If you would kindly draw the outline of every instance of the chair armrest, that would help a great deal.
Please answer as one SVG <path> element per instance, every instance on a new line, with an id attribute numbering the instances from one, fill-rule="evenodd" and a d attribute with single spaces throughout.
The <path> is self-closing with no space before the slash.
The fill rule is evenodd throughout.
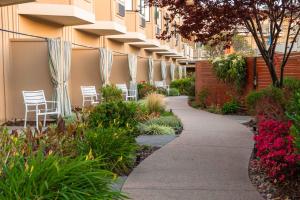
<path id="1" fill-rule="evenodd" d="M 44 101 L 47 103 L 58 103 L 58 101 Z"/>

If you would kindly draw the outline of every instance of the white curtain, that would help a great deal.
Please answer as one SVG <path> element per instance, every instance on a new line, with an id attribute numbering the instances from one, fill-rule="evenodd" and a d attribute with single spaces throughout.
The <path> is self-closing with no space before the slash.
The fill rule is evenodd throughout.
<path id="1" fill-rule="evenodd" d="M 69 42 L 64 42 L 60 39 L 47 39 L 48 46 L 49 60 L 49 66 L 51 78 L 54 88 L 54 100 L 59 103 L 58 109 L 62 116 L 67 116 L 71 115 L 71 105 L 68 88 L 68 83 L 70 74 L 71 64 L 71 58 L 72 44 Z"/>
<path id="2" fill-rule="evenodd" d="M 113 55 L 112 51 L 109 50 L 105 48 L 99 48 L 100 70 L 100 74 L 101 80 L 103 85 L 107 85 L 109 84 L 109 80 L 112 68 L 113 60 Z"/>
<path id="3" fill-rule="evenodd" d="M 47 39 L 48 49 L 48 57 L 51 80 L 53 84 L 54 88 L 54 100 L 60 103 L 60 106 L 58 107 L 59 113 L 63 114 L 62 104 L 63 100 L 63 93 L 62 68 L 61 64 L 62 56 L 62 49 L 61 40 L 59 39 Z"/>
<path id="4" fill-rule="evenodd" d="M 173 63 L 171 63 L 170 68 L 170 73 L 172 82 L 173 81 L 175 80 L 175 64 Z"/>
<path id="5" fill-rule="evenodd" d="M 130 83 L 130 92 L 134 91 L 133 90 L 137 91 L 137 82 L 136 84 L 137 76 L 137 56 L 132 54 L 128 54 L 128 63 L 130 75 L 131 80 Z"/>
<path id="6" fill-rule="evenodd" d="M 153 68 L 154 64 L 154 61 L 152 57 L 151 56 L 148 60 L 148 68 L 149 66 L 148 71 L 148 76 L 150 84 L 153 84 L 154 74 L 154 66 Z"/>
<path id="7" fill-rule="evenodd" d="M 166 62 L 165 61 L 161 61 L 161 71 L 162 79 L 165 83 L 166 82 L 167 70 L 166 66 Z"/>
<path id="8" fill-rule="evenodd" d="M 182 79 L 183 69 L 182 65 L 181 67 L 180 65 L 178 68 L 179 75 L 179 79 Z"/>
<path id="9" fill-rule="evenodd" d="M 187 67 L 185 65 L 183 68 L 183 77 L 186 78 L 187 76 Z"/>
<path id="10" fill-rule="evenodd" d="M 62 60 L 63 68 L 63 100 L 61 104 L 62 104 L 62 112 L 63 116 L 69 116 L 72 114 L 70 98 L 69 93 L 68 84 L 70 75 L 71 65 L 72 46 L 72 43 L 70 42 L 65 42 L 67 41 L 63 42 L 63 62 Z"/>

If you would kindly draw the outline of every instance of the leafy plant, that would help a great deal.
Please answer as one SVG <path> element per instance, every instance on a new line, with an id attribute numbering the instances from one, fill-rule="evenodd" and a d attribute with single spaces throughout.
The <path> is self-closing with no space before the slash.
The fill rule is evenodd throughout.
<path id="1" fill-rule="evenodd" d="M 280 181 L 282 182 L 289 178 L 291 178 L 296 174 L 297 164 L 300 160 L 300 155 L 295 153 L 294 142 L 294 138 L 289 133 L 291 124 L 284 122 L 273 120 L 266 119 L 262 119 L 259 124 L 259 134 L 255 137 L 257 152 L 257 157 L 259 157 L 261 166 L 266 170 L 270 178 L 276 181 Z"/>
<path id="2" fill-rule="evenodd" d="M 227 55 L 219 57 L 218 57 L 212 61 L 213 67 L 213 69 L 218 79 L 228 84 L 234 84 L 235 87 L 238 92 L 242 92 L 242 90 L 246 84 L 246 79 L 247 73 L 246 66 L 246 62 L 245 58 L 238 54 L 230 54 L 232 55 Z"/>
<path id="3" fill-rule="evenodd" d="M 12 200 L 19 199 L 31 199 L 35 200 L 42 199 L 48 200 L 57 199 L 76 199 L 80 200 L 91 199 L 125 199 L 125 196 L 116 191 L 112 191 L 110 187 L 114 180 L 114 175 L 110 172 L 98 169 L 101 162 L 94 160 L 87 160 L 81 157 L 74 159 L 58 156 L 53 154 L 45 156 L 40 150 L 38 153 L 28 157 L 18 156 L 16 157 L 8 163 L 1 166 L 0 191 L 0 199 Z"/>
<path id="4" fill-rule="evenodd" d="M 158 118 L 150 119 L 149 121 L 145 122 L 145 125 L 150 125 L 154 124 L 163 126 L 167 126 L 172 128 L 176 130 L 182 127 L 182 124 L 180 120 L 175 116 L 162 116 Z"/>
<path id="5" fill-rule="evenodd" d="M 111 170 L 116 173 L 120 175 L 128 174 L 131 169 L 132 169 L 134 162 L 135 155 L 137 147 L 134 137 L 128 136 L 126 128 L 118 128 L 113 127 L 109 128 L 98 128 L 87 130 L 85 133 L 85 139 L 80 146 L 81 150 L 83 154 L 87 154 L 91 151 L 93 157 L 99 159 L 106 164 L 102 168 L 109 170 Z"/>
<path id="6" fill-rule="evenodd" d="M 119 101 L 115 102 L 109 102 L 101 104 L 95 107 L 91 112 L 87 120 L 87 126 L 90 128 L 105 128 L 114 127 L 127 128 L 127 129 L 129 133 L 133 133 L 138 122 L 137 121 L 137 114 L 138 104 L 135 102 L 130 102 Z"/>
<path id="7" fill-rule="evenodd" d="M 179 96 L 180 94 L 179 90 L 176 88 L 171 88 L 170 87 L 168 96 Z"/>
<path id="8" fill-rule="evenodd" d="M 286 101 L 284 93 L 282 89 L 271 86 L 269 87 L 259 91 L 255 91 L 248 94 L 246 98 L 246 102 L 250 112 L 254 113 L 258 116 L 261 115 L 265 115 L 265 118 L 274 119 L 283 119 L 285 118 L 285 114 Z"/>
<path id="9" fill-rule="evenodd" d="M 178 79 L 171 82 L 170 87 L 178 89 L 180 94 L 183 95 L 195 96 L 195 82 L 194 78 L 185 78 L 181 79 Z"/>
<path id="10" fill-rule="evenodd" d="M 288 117 L 293 121 L 293 124 L 291 128 L 291 134 L 295 139 L 294 143 L 297 150 L 297 153 L 300 154 L 300 90 L 297 92 L 296 92 L 290 104 L 290 108 L 287 113 Z"/>
<path id="11" fill-rule="evenodd" d="M 146 101 L 145 103 L 148 110 L 150 114 L 153 113 L 161 113 L 165 108 L 165 103 L 164 96 L 160 94 L 155 93 L 151 93 L 146 97 Z"/>
<path id="12" fill-rule="evenodd" d="M 198 98 L 199 104 L 197 105 L 201 108 L 207 108 L 207 99 L 209 95 L 209 90 L 206 88 L 202 89 L 198 94 Z"/>
<path id="13" fill-rule="evenodd" d="M 148 83 L 139 83 L 138 86 L 138 93 L 139 99 L 141 99 L 145 98 L 148 94 L 153 93 L 157 91 L 156 87 L 155 87 L 152 85 Z"/>
<path id="14" fill-rule="evenodd" d="M 161 125 L 155 124 L 147 124 L 149 125 L 144 124 L 140 124 L 138 127 L 139 131 L 141 134 L 152 135 L 171 135 L 175 134 L 175 133 L 174 129 L 168 126 Z"/>
<path id="15" fill-rule="evenodd" d="M 115 85 L 106 85 L 108 86 L 104 86 L 101 90 L 102 97 L 104 102 L 118 101 L 122 101 L 123 99 L 122 90 L 118 89 Z"/>
<path id="16" fill-rule="evenodd" d="M 234 100 L 232 100 L 230 101 L 225 103 L 222 107 L 222 113 L 225 114 L 232 114 L 237 113 L 240 107 L 238 102 Z"/>

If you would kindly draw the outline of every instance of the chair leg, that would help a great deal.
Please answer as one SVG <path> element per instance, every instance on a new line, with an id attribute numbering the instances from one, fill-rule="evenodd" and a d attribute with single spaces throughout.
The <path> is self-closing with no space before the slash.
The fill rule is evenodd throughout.
<path id="1" fill-rule="evenodd" d="M 25 129 L 27 125 L 27 115 L 28 113 L 26 108 L 25 113 L 24 126 Z"/>
<path id="2" fill-rule="evenodd" d="M 46 115 L 44 115 L 43 127 L 46 127 Z"/>
<path id="3" fill-rule="evenodd" d="M 36 115 L 36 129 L 39 130 L 39 120 L 38 122 L 39 118 L 37 112 Z"/>

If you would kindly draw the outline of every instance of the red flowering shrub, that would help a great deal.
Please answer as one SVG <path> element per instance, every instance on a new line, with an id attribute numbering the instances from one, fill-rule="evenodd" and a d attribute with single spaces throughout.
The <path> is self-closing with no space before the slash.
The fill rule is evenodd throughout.
<path id="1" fill-rule="evenodd" d="M 267 172 L 269 177 L 275 181 L 279 181 L 281 182 L 295 175 L 297 167 L 297 164 L 300 160 L 300 155 L 297 155 L 294 145 L 294 137 L 289 134 L 291 125 L 291 123 L 284 122 L 278 121 L 271 119 L 266 120 L 261 120 L 259 124 L 259 134 L 255 137 L 257 152 L 257 156 L 260 160 L 260 164 Z"/>

